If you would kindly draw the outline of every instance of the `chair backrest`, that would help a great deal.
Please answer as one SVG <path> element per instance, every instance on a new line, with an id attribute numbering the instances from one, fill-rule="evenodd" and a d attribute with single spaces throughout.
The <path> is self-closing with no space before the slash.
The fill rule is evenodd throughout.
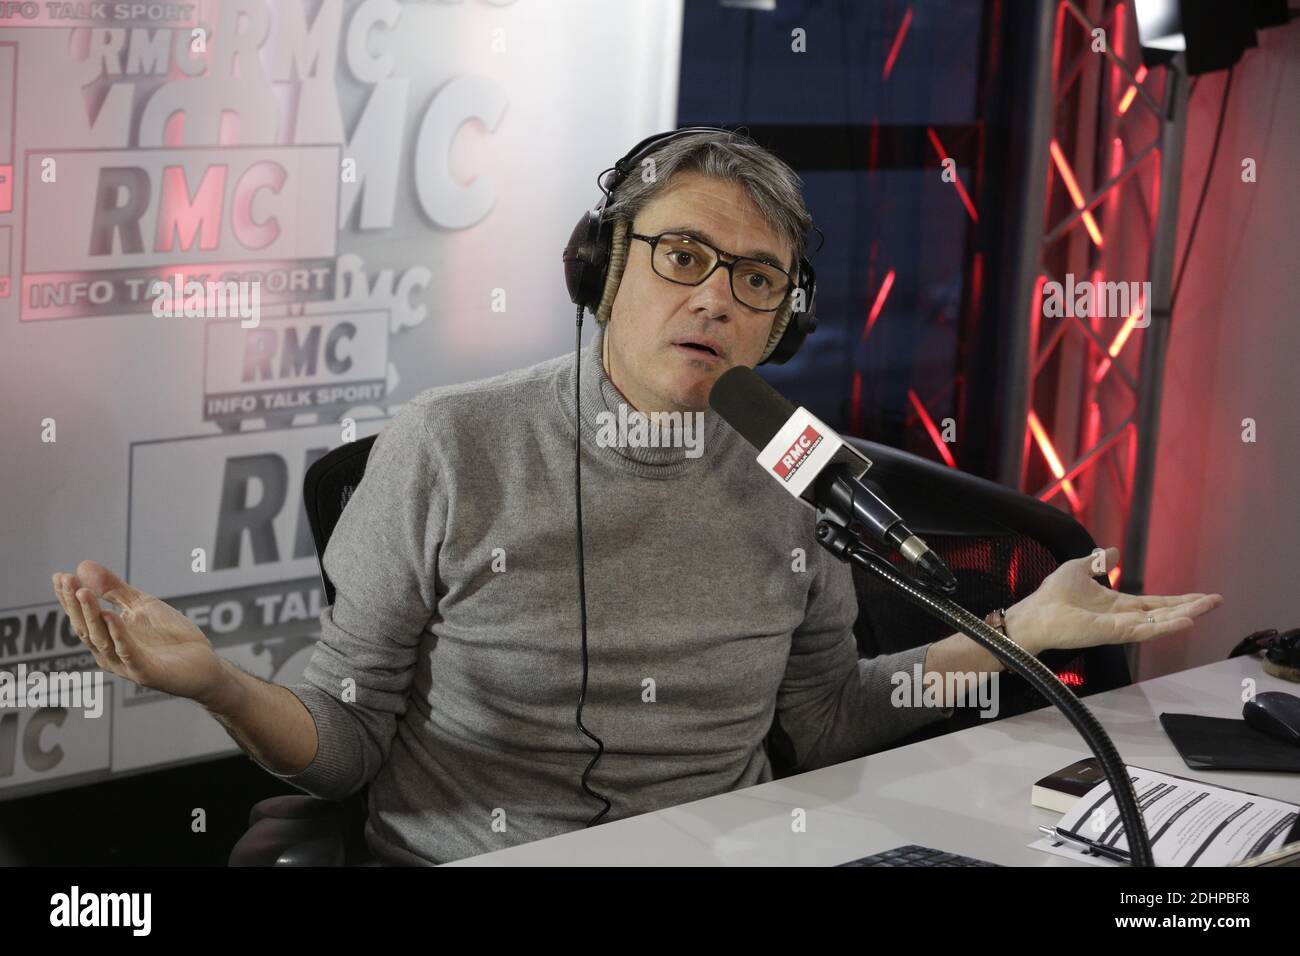
<path id="1" fill-rule="evenodd" d="M 331 451 L 314 462 L 307 470 L 304 480 L 304 494 L 305 508 L 315 547 L 327 604 L 334 604 L 335 590 L 324 569 L 323 559 L 328 541 L 349 499 L 363 477 L 368 457 L 377 435 L 356 440 Z"/>
<path id="2" fill-rule="evenodd" d="M 1074 518 L 1036 499 L 1003 486 L 890 447 L 855 438 L 848 439 L 874 463 L 865 477 L 945 562 L 959 582 L 955 601 L 980 616 L 999 606 L 1009 606 L 1035 590 L 1043 579 L 1062 562 L 1092 553 L 1096 543 Z M 887 590 L 877 579 L 856 567 L 852 570 L 860 609 L 853 629 L 861 658 L 916 647 L 948 636 L 946 627 Z M 303 481 L 306 511 L 316 549 L 327 604 L 334 603 L 335 590 L 322 565 L 327 542 L 351 494 L 360 483 L 375 435 L 333 449 L 310 466 Z M 1106 645 L 1070 652 L 1045 652 L 1040 658 L 1081 696 L 1129 684 L 1131 676 L 1122 646 Z M 998 719 L 1048 705 L 1046 700 L 1020 678 L 1004 672 L 1000 677 Z M 894 744 L 900 745 L 970 726 L 982 720 L 976 707 L 967 707 Z M 778 729 L 769 738 L 769 752 L 776 777 L 791 773 L 789 750 Z"/>
<path id="3" fill-rule="evenodd" d="M 1068 513 L 1004 486 L 891 447 L 851 437 L 852 444 L 874 463 L 865 478 L 948 565 L 958 582 L 955 601 L 980 617 L 997 607 L 1007 607 L 1036 590 L 1043 579 L 1064 561 L 1090 554 L 1097 547 L 1088 531 Z M 860 656 L 869 657 L 930 643 L 948 635 L 950 628 L 892 593 L 878 578 L 855 567 L 853 572 L 860 607 L 855 630 Z M 1123 646 L 1103 645 L 1070 652 L 1048 651 L 1040 657 L 1079 697 L 1129 684 L 1131 679 Z M 1015 674 L 1001 674 L 998 719 L 1045 706 L 1048 702 Z M 952 718 L 898 742 L 905 743 L 979 723 L 982 718 L 974 708 L 958 709 Z M 1096 580 L 1109 587 L 1103 575 Z"/>

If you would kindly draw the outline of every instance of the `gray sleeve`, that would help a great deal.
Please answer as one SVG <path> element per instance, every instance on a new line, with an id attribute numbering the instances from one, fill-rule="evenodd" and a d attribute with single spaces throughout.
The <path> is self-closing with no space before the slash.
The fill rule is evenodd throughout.
<path id="1" fill-rule="evenodd" d="M 777 715 L 794 748 L 799 773 L 864 756 L 933 721 L 951 716 L 951 708 L 894 705 L 898 674 L 912 680 L 914 666 L 923 667 L 929 645 L 867 659 L 859 659 L 853 627 L 859 609 L 849 566 L 822 552 L 820 565 L 810 591 L 805 618 L 793 635 L 789 661 L 778 692 Z"/>
<path id="2" fill-rule="evenodd" d="M 407 404 L 383 430 L 372 447 L 363 478 L 348 501 L 323 555 L 325 569 L 336 590 L 335 603 L 320 614 L 321 634 L 300 683 L 288 686 L 310 711 L 320 739 L 314 762 L 297 774 L 272 774 L 323 799 L 343 799 L 371 781 L 387 758 L 398 720 L 405 712 L 423 634 L 437 603 L 436 559 L 446 524 L 445 484 L 437 467 L 441 460 L 425 423 L 426 409 Z"/>

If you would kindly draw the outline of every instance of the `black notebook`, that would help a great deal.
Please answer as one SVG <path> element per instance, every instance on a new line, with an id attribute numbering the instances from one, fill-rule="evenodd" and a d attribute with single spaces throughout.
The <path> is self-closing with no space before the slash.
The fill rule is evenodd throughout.
<path id="1" fill-rule="evenodd" d="M 1269 736 L 1253 728 L 1242 719 L 1219 718 L 1188 714 L 1162 713 L 1159 720 L 1189 768 L 1200 769 L 1277 771 L 1300 772 L 1300 747 Z"/>

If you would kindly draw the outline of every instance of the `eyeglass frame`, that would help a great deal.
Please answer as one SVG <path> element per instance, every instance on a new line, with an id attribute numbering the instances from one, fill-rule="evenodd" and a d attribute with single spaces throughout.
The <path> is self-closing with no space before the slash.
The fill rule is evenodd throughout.
<path id="1" fill-rule="evenodd" d="M 696 287 L 703 284 L 720 268 L 725 268 L 729 276 L 729 288 L 737 302 L 754 311 L 765 313 L 777 312 L 783 307 L 790 292 L 798 285 L 796 277 L 768 261 L 747 256 L 741 256 L 727 252 L 696 236 L 676 231 L 668 231 L 652 236 L 630 232 L 628 237 L 646 242 L 651 248 L 651 262 L 652 270 L 656 276 L 672 283 L 689 287 Z M 695 283 L 682 282 L 662 275 L 655 269 L 653 256 L 658 243 L 666 235 L 682 236 L 712 251 L 715 256 L 715 263 L 712 269 Z M 786 277 L 789 284 L 783 292 L 778 305 L 769 309 L 761 309 L 743 301 L 737 293 L 734 286 L 734 266 L 742 261 L 752 261 L 776 270 Z M 730 259 L 730 263 L 724 261 L 724 256 Z"/>

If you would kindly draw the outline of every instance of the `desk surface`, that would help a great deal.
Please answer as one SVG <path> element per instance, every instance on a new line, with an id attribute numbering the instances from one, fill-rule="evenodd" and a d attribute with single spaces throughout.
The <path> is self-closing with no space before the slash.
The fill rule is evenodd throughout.
<path id="1" fill-rule="evenodd" d="M 1082 739 L 1055 708 L 1049 707 L 818 770 L 456 862 L 447 865 L 732 865 L 821 866 L 837 864 L 905 844 L 918 843 L 1006 865 L 1027 866 L 1082 865 L 1027 847 L 1040 836 L 1037 825 L 1054 823 L 1060 815 L 1030 805 L 1030 791 L 1036 780 L 1090 754 Z M 1257 692 L 1276 690 L 1300 694 L 1300 686 L 1267 675 L 1256 658 L 1242 657 L 1146 681 L 1085 699 L 1127 763 L 1300 803 L 1300 774 L 1190 770 L 1158 723 L 1161 711 L 1240 718 L 1244 678 L 1254 678 Z M 806 810 L 806 832 L 792 832 L 792 810 Z"/>

